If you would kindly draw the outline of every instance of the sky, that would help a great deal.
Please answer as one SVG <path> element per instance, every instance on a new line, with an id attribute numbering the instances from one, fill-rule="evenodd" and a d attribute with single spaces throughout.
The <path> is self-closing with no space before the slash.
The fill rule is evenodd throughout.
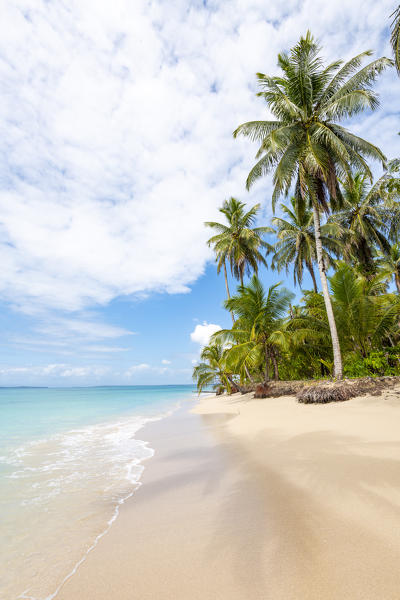
<path id="1" fill-rule="evenodd" d="M 244 121 L 270 117 L 263 101 L 256 97 L 256 72 L 277 74 L 276 59 L 278 52 L 290 48 L 308 28 L 320 40 L 326 60 L 346 59 L 370 48 L 378 55 L 390 56 L 388 20 L 396 5 L 395 0 L 336 0 L 294 0 L 166 1 L 156 0 L 3 0 L 0 9 L 0 261 L 0 385 L 117 385 L 190 383 L 192 369 L 210 333 L 230 324 L 230 316 L 222 307 L 225 291 L 223 277 L 217 276 L 203 221 L 221 219 L 217 208 L 232 195 L 251 205 L 261 203 L 259 224 L 268 224 L 272 215 L 270 203 L 271 181 L 266 177 L 247 193 L 245 180 L 257 149 L 246 139 L 233 140 L 232 131 Z M 393 68 L 379 79 L 381 106 L 375 113 L 367 113 L 350 124 L 354 131 L 379 145 L 389 158 L 400 155 L 399 103 L 400 82 Z M 293 290 L 292 277 L 265 270 L 261 274 L 265 286 L 280 281 Z"/>

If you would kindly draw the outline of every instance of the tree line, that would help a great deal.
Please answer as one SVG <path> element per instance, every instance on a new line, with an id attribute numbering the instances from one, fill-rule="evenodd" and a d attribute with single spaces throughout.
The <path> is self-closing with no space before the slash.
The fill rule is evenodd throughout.
<path id="1" fill-rule="evenodd" d="M 218 273 L 224 272 L 227 298 L 223 305 L 231 313 L 232 327 L 216 333 L 202 351 L 200 362 L 192 372 L 199 391 L 213 385 L 218 389 L 229 391 L 273 379 L 295 379 L 393 374 L 400 374 L 400 243 L 398 232 L 400 217 L 400 159 L 388 159 L 375 144 L 360 137 L 343 125 L 343 121 L 380 106 L 374 84 L 381 73 L 395 63 L 400 74 L 400 5 L 393 15 L 391 39 L 395 60 L 383 57 L 370 61 L 371 51 L 365 51 L 346 62 L 338 60 L 326 65 L 320 55 L 321 48 L 309 31 L 290 51 L 278 55 L 279 75 L 257 74 L 259 93 L 273 116 L 272 120 L 246 122 L 234 130 L 234 137 L 244 136 L 259 144 L 255 162 L 245 182 L 248 189 L 262 177 L 271 175 L 273 185 L 271 204 L 274 212 L 280 198 L 279 215 L 273 217 L 269 226 L 256 226 L 260 204 L 247 209 L 245 204 L 234 198 L 226 200 L 220 210 L 225 222 L 206 222 L 214 232 L 208 243 L 215 253 Z M 304 273 L 309 273 L 312 290 L 304 290 L 300 304 L 293 305 L 294 294 L 280 284 L 265 288 L 259 277 L 260 265 L 293 275 L 294 285 L 302 286 Z M 379 161 L 383 174 L 374 181 L 370 161 Z M 232 295 L 229 287 L 228 271 L 239 284 Z"/>

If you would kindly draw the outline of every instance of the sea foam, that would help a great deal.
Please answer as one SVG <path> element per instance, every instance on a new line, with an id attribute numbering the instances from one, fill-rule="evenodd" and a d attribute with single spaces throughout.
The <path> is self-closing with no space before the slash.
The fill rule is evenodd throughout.
<path id="1" fill-rule="evenodd" d="M 176 402 L 169 410 L 152 416 L 131 415 L 124 418 L 73 429 L 36 440 L 2 452 L 0 463 L 4 468 L 3 487 L 7 497 L 2 502 L 4 542 L 0 547 L 0 562 L 4 571 L 3 581 L 0 586 L 0 599 L 52 600 L 66 581 L 72 576 L 117 518 L 120 506 L 131 497 L 140 484 L 140 478 L 144 469 L 143 462 L 153 456 L 154 451 L 147 442 L 134 437 L 146 423 L 164 418 L 178 407 Z"/>

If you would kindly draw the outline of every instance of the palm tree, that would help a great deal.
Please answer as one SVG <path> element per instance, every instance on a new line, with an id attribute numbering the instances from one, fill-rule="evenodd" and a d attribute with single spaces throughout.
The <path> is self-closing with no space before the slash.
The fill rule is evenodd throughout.
<path id="1" fill-rule="evenodd" d="M 201 362 L 193 368 L 193 378 L 197 383 L 197 391 L 200 394 L 206 386 L 212 385 L 214 389 L 226 389 L 230 393 L 232 387 L 233 381 L 226 369 L 226 360 L 225 362 L 226 353 L 222 345 L 217 342 L 204 347 L 201 352 L 200 356 Z"/>
<path id="2" fill-rule="evenodd" d="M 350 174 L 352 166 L 371 175 L 365 158 L 379 159 L 384 165 L 386 159 L 379 148 L 352 133 L 338 123 L 342 120 L 362 112 L 366 108 L 375 109 L 379 104 L 378 98 L 372 89 L 372 84 L 380 73 L 393 62 L 388 58 L 380 58 L 360 69 L 363 59 L 371 55 L 371 51 L 364 52 L 345 63 L 337 61 L 325 66 L 319 54 L 320 48 L 308 31 L 289 53 L 283 53 L 278 56 L 278 64 L 282 71 L 280 76 L 257 75 L 261 90 L 258 95 L 264 98 L 276 120 L 254 121 L 243 124 L 236 129 L 234 136 L 243 135 L 261 143 L 257 156 L 258 161 L 247 176 L 247 189 L 262 176 L 274 171 L 272 202 L 273 208 L 279 196 L 288 194 L 294 182 L 296 184 L 295 195 L 299 200 L 310 204 L 313 211 L 317 259 L 332 341 L 335 376 L 340 379 L 343 373 L 340 346 L 328 286 L 321 242 L 320 217 L 322 210 L 326 213 L 340 205 L 340 193 L 338 179 Z"/>
<path id="3" fill-rule="evenodd" d="M 366 172 L 359 172 L 352 176 L 348 177 L 342 185 L 343 207 L 331 217 L 330 221 L 338 225 L 342 231 L 343 241 L 343 252 L 345 260 L 353 260 L 363 274 L 370 276 L 376 272 L 376 265 L 374 259 L 374 247 L 386 253 L 391 249 L 387 238 L 390 222 L 390 217 L 388 209 L 382 201 L 384 194 L 384 185 L 387 180 L 385 175 L 372 186 Z"/>
<path id="4" fill-rule="evenodd" d="M 393 50 L 397 70 L 400 76 L 400 4 L 392 14 L 393 20 L 391 26 L 391 43 Z"/>
<path id="5" fill-rule="evenodd" d="M 394 277 L 396 288 L 399 295 L 400 293 L 400 245 L 396 243 L 391 246 L 388 252 L 378 252 L 379 259 L 378 263 L 384 273 L 389 277 Z"/>
<path id="6" fill-rule="evenodd" d="M 232 197 L 225 201 L 219 211 L 226 217 L 227 225 L 216 222 L 208 222 L 204 224 L 218 233 L 208 240 L 208 245 L 213 246 L 216 256 L 218 274 L 223 266 L 224 269 L 225 281 L 228 300 L 230 296 L 226 267 L 226 261 L 230 264 L 231 272 L 243 285 L 243 278 L 245 273 L 249 274 L 252 269 L 257 274 L 259 263 L 266 265 L 266 260 L 259 250 L 270 247 L 261 237 L 272 230 L 268 227 L 253 227 L 260 205 L 257 204 L 245 212 L 245 204 Z"/>
<path id="7" fill-rule="evenodd" d="M 303 291 L 303 305 L 293 307 L 290 312 L 290 318 L 286 324 L 286 330 L 289 335 L 289 346 L 287 354 L 287 363 L 286 368 L 291 372 L 295 362 L 300 362 L 302 370 L 297 376 L 303 378 L 305 372 L 310 375 L 323 376 L 328 375 L 332 370 L 333 365 L 332 358 L 332 346 L 329 342 L 329 326 L 323 297 L 318 293 L 311 291 Z"/>
<path id="8" fill-rule="evenodd" d="M 393 340 L 398 334 L 398 321 L 400 313 L 400 298 L 386 293 L 385 272 L 367 278 L 360 274 L 355 268 L 344 262 L 336 262 L 336 272 L 330 277 L 331 297 L 342 350 L 347 361 L 358 355 L 365 359 L 371 351 L 379 350 L 386 345 L 393 345 Z M 331 366 L 331 352 L 326 343 L 329 326 L 322 296 L 309 291 L 303 297 L 304 306 L 297 307 L 286 326 L 287 331 L 291 333 L 286 370 L 296 369 L 296 361 L 305 373 L 309 368 L 316 375 L 320 371 L 323 376 Z"/>
<path id="9" fill-rule="evenodd" d="M 289 266 L 293 263 L 294 284 L 302 284 L 304 265 L 308 270 L 312 279 L 314 291 L 318 292 L 313 265 L 317 258 L 316 253 L 315 240 L 312 211 L 303 203 L 292 197 L 290 201 L 291 208 L 281 203 L 280 207 L 286 218 L 276 217 L 272 220 L 278 240 L 273 246 L 272 268 L 280 271 L 284 268 L 288 274 Z M 321 241 L 324 251 L 324 263 L 329 266 L 332 262 L 331 253 L 340 251 L 340 242 L 333 237 L 329 237 L 333 228 L 326 224 L 321 227 Z"/>
<path id="10" fill-rule="evenodd" d="M 386 288 L 382 274 L 369 278 L 364 277 L 346 263 L 340 263 L 330 281 L 335 313 L 343 347 L 349 353 L 358 352 L 361 356 L 366 357 L 370 351 L 377 347 L 381 347 L 393 331 L 398 329 L 398 320 L 400 312 L 400 304 L 395 295 L 384 293 Z"/>
<path id="11" fill-rule="evenodd" d="M 265 382 L 269 382 L 270 363 L 272 363 L 275 379 L 279 379 L 278 363 L 279 349 L 284 336 L 283 330 L 284 322 L 293 294 L 278 284 L 271 286 L 266 293 L 257 275 L 253 276 L 248 286 L 240 286 L 236 295 L 225 302 L 225 307 L 237 314 L 237 319 L 231 330 L 220 330 L 213 335 L 213 339 L 225 344 L 230 342 L 231 346 L 227 351 L 226 363 L 236 370 L 241 369 L 244 365 L 253 370 L 259 365 L 263 364 L 263 377 Z"/>

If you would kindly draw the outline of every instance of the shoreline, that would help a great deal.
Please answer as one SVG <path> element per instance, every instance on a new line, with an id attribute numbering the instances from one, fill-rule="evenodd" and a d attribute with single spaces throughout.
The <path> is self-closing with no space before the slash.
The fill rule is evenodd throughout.
<path id="1" fill-rule="evenodd" d="M 72 600 L 78 597 L 100 600 L 132 600 L 132 593 L 143 599 L 206 600 L 241 600 L 245 598 L 268 600 L 326 600 L 397 599 L 400 582 L 397 565 L 400 558 L 400 535 L 396 532 L 400 512 L 400 433 L 397 426 L 400 415 L 400 391 L 399 387 L 384 392 L 381 397 L 365 396 L 333 405 L 299 405 L 292 396 L 254 400 L 250 394 L 201 398 L 194 408 L 187 402 L 170 418 L 146 425 L 145 439 L 156 452 L 142 474 L 141 485 L 121 508 L 118 519 L 57 596 L 61 600 Z"/>
<path id="2" fill-rule="evenodd" d="M 4 542 L 1 548 L 3 560 L 0 589 L 0 598 L 54 599 L 67 581 L 73 577 L 100 541 L 110 530 L 125 502 L 133 496 L 141 484 L 141 478 L 148 459 L 154 457 L 154 449 L 140 432 L 148 425 L 168 418 L 180 406 L 180 399 L 142 415 L 132 410 L 105 420 L 73 427 L 21 443 L 4 451 L 3 462 L 9 466 L 10 476 L 3 479 L 10 480 L 10 494 L 2 493 L 9 503 L 1 503 L 4 508 L 12 507 L 15 497 L 16 511 L 3 510 Z M 29 534 L 26 530 L 26 521 L 30 522 Z"/>
<path id="3" fill-rule="evenodd" d="M 65 577 L 57 587 L 56 590 L 48 595 L 45 600 L 53 600 L 57 597 L 64 586 L 78 571 L 83 563 L 84 564 L 91 552 L 93 552 L 102 538 L 106 536 L 110 531 L 112 526 L 118 518 L 122 507 L 133 497 L 142 484 L 142 478 L 145 468 L 145 464 L 154 457 L 156 451 L 150 444 L 149 440 L 143 440 L 136 437 L 136 434 L 144 429 L 151 424 L 162 421 L 173 415 L 176 411 L 180 409 L 182 401 L 179 401 L 176 405 L 165 413 L 154 417 L 142 417 L 143 421 L 141 425 L 134 435 L 135 439 L 142 447 L 151 452 L 151 455 L 137 459 L 133 466 L 141 466 L 141 471 L 137 478 L 131 482 L 134 487 L 126 496 L 120 498 L 114 506 L 112 515 L 106 523 L 105 529 L 96 536 L 93 542 L 73 567 L 73 568 Z M 25 591 L 19 598 L 24 598 Z M 126 479 L 130 480 L 129 475 Z"/>

